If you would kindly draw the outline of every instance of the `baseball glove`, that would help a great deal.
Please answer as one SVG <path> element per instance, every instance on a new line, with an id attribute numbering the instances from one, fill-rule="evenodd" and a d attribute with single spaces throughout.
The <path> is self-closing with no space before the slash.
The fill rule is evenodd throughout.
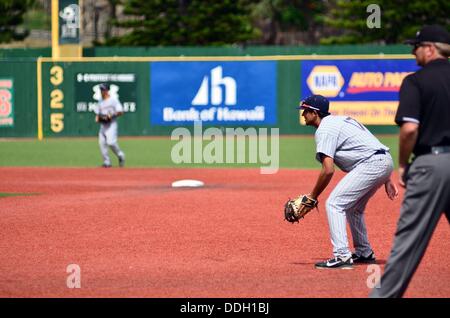
<path id="1" fill-rule="evenodd" d="M 98 115 L 98 122 L 101 123 L 107 123 L 111 122 L 112 118 L 110 115 Z"/>
<path id="2" fill-rule="evenodd" d="M 293 223 L 298 223 L 301 218 L 302 218 L 313 209 L 317 207 L 318 203 L 318 200 L 314 199 L 307 195 L 303 194 L 296 199 L 290 199 L 285 203 L 284 212 L 285 218 L 288 222 Z"/>

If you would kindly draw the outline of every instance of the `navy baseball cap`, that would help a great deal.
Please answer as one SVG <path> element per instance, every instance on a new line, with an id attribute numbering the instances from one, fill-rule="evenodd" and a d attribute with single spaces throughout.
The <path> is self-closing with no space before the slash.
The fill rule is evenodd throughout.
<path id="1" fill-rule="evenodd" d="M 425 25 L 416 33 L 416 37 L 413 39 L 409 39 L 404 42 L 406 44 L 415 45 L 424 42 L 430 42 L 437 43 L 435 42 L 450 44 L 450 35 L 448 31 L 443 27 L 439 25 Z"/>
<path id="2" fill-rule="evenodd" d="M 99 85 L 100 90 L 105 91 L 103 90 L 109 91 L 109 84 L 105 83 L 103 83 Z"/>
<path id="3" fill-rule="evenodd" d="M 329 103 L 328 99 L 321 95 L 313 95 L 306 98 L 307 99 L 301 101 L 299 107 L 298 105 L 297 109 L 309 109 L 317 111 L 325 115 L 329 115 Z"/>

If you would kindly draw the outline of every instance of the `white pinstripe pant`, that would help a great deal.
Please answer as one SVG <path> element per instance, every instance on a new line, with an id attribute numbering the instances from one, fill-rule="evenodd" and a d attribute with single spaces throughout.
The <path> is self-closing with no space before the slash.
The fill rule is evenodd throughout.
<path id="1" fill-rule="evenodd" d="M 334 256 L 346 258 L 351 255 L 348 242 L 346 228 L 346 219 L 348 220 L 352 234 L 355 250 L 358 255 L 367 256 L 371 253 L 372 249 L 369 242 L 364 217 L 364 212 L 366 205 L 369 200 L 375 193 L 390 177 L 393 167 L 393 161 L 390 154 L 386 153 L 373 156 L 361 163 L 343 178 L 332 192 L 326 202 L 326 207 L 330 233 Z"/>
<path id="2" fill-rule="evenodd" d="M 100 149 L 103 159 L 103 163 L 107 165 L 111 165 L 110 157 L 108 151 L 108 147 L 110 147 L 114 154 L 119 158 L 124 158 L 125 155 L 118 145 L 118 125 L 115 120 L 107 124 L 101 124 L 99 131 L 99 143 Z"/>

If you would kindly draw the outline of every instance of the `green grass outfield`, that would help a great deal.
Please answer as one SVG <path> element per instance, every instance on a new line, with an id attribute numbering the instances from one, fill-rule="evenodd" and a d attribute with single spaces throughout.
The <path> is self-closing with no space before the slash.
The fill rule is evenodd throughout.
<path id="1" fill-rule="evenodd" d="M 0 139 L 0 166 L 64 167 L 95 167 L 101 165 L 101 157 L 96 136 L 91 138 L 51 138 L 41 141 L 26 139 Z M 239 163 L 208 164 L 204 163 L 196 164 L 174 164 L 171 158 L 171 150 L 178 142 L 166 137 L 119 137 L 119 145 L 126 154 L 126 167 L 237 167 L 260 167 L 261 163 L 248 163 L 249 159 L 247 152 L 246 163 Z M 293 168 L 320 169 L 320 164 L 314 160 L 315 150 L 315 145 L 313 137 L 301 136 L 281 136 L 279 140 L 279 168 Z M 390 147 L 395 163 L 398 157 L 398 136 L 378 136 L 381 142 Z M 117 159 L 112 154 L 113 165 L 117 165 Z M 208 145 L 210 141 L 204 141 L 204 146 Z M 268 147 L 270 154 L 270 143 Z"/>

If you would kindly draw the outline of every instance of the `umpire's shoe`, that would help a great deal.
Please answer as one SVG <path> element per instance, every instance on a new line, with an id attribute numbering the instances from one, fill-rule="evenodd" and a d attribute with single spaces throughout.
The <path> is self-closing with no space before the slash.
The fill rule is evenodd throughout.
<path id="1" fill-rule="evenodd" d="M 353 261 L 351 256 L 350 256 L 346 258 L 338 257 L 332 258 L 323 262 L 316 263 L 315 266 L 318 269 L 352 269 L 353 267 Z"/>
<path id="2" fill-rule="evenodd" d="M 376 259 L 373 250 L 370 255 L 366 257 L 365 257 L 361 255 L 357 255 L 356 253 L 352 254 L 353 263 L 358 264 L 372 264 L 376 263 Z"/>

